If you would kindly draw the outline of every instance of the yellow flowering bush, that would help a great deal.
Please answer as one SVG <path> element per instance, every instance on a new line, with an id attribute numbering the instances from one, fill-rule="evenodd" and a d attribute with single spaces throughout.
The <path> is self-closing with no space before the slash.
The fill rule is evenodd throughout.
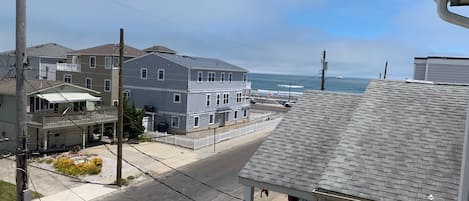
<path id="1" fill-rule="evenodd" d="M 101 158 L 93 158 L 89 161 L 90 162 L 86 161 L 79 163 L 74 163 L 76 162 L 68 157 L 60 157 L 53 162 L 53 166 L 60 172 L 64 174 L 75 176 L 78 176 L 88 174 L 92 175 L 94 174 L 98 174 L 100 173 L 102 168 L 103 162 Z"/>

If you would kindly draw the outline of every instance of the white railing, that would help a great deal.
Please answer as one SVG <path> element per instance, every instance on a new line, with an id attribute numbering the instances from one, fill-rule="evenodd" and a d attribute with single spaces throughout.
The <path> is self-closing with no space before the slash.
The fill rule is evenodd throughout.
<path id="1" fill-rule="evenodd" d="M 79 64 L 60 63 L 57 63 L 57 71 L 61 71 L 76 72 L 81 72 L 81 65 Z"/>
<path id="2" fill-rule="evenodd" d="M 252 114 L 249 116 L 249 120 L 251 121 L 261 119 L 267 118 L 271 116 L 272 114 L 272 112 L 267 113 L 253 115 Z"/>
<path id="3" fill-rule="evenodd" d="M 168 144 L 175 145 L 191 149 L 198 149 L 212 145 L 213 145 L 214 141 L 214 136 L 209 136 L 201 138 L 195 139 L 179 135 L 168 135 L 170 136 L 162 135 L 156 135 L 155 141 Z M 260 131 L 270 129 L 272 130 L 278 125 L 282 118 L 275 119 L 254 124 L 236 129 L 227 132 L 221 133 L 216 134 L 215 141 L 217 143 L 234 138 L 254 133 Z"/>
<path id="4" fill-rule="evenodd" d="M 194 81 L 190 81 L 189 87 L 189 91 L 195 92 L 199 91 L 214 90 L 237 90 L 250 89 L 251 87 L 251 82 L 237 81 L 233 81 L 231 82 L 227 81 L 221 82 L 218 80 L 219 81 L 209 82 L 205 80 L 201 82 Z"/>

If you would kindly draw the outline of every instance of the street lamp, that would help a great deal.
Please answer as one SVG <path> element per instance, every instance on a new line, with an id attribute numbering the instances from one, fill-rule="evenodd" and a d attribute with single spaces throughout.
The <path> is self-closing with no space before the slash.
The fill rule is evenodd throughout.
<path id="1" fill-rule="evenodd" d="M 452 12 L 448 10 L 448 2 L 452 1 L 451 2 L 450 6 L 462 6 L 469 5 L 469 0 L 435 0 L 437 4 L 437 10 L 440 17 L 441 18 L 446 21 L 450 23 L 464 27 L 469 29 L 469 18 Z"/>

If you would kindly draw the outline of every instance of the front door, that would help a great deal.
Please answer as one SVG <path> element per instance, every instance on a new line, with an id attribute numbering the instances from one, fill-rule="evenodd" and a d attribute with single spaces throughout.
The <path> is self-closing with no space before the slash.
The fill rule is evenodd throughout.
<path id="1" fill-rule="evenodd" d="M 219 125 L 220 127 L 224 127 L 225 125 L 225 119 L 226 113 L 220 113 L 219 116 L 220 116 L 220 120 Z"/>

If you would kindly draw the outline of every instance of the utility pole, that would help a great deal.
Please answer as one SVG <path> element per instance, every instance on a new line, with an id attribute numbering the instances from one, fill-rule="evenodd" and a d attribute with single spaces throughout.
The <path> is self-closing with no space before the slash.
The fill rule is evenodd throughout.
<path id="1" fill-rule="evenodd" d="M 385 66 L 383 78 L 385 81 L 387 74 L 388 61 L 386 61 L 385 64 Z"/>
<path id="2" fill-rule="evenodd" d="M 326 53 L 326 52 L 324 49 L 321 61 L 322 63 L 322 68 L 321 85 L 321 90 L 324 91 L 325 89 L 325 72 L 327 68 Z"/>
<path id="3" fill-rule="evenodd" d="M 26 118 L 26 96 L 24 71 L 27 64 L 26 49 L 26 37 L 25 33 L 26 29 L 26 0 L 17 0 L 16 3 L 16 71 L 16 94 L 17 98 L 16 107 L 16 129 L 17 135 L 16 140 L 17 144 L 16 149 L 16 193 L 17 201 L 29 201 L 31 197 L 28 188 L 27 151 L 27 132 L 25 120 Z"/>
<path id="4" fill-rule="evenodd" d="M 379 74 L 379 78 L 381 81 L 382 74 L 381 76 L 381 71 Z"/>
<path id="5" fill-rule="evenodd" d="M 216 151 L 216 128 L 214 128 L 213 131 L 214 144 L 213 148 L 214 146 L 214 154 Z"/>
<path id="6" fill-rule="evenodd" d="M 122 149 L 123 127 L 123 121 L 124 113 L 123 109 L 124 107 L 123 86 L 123 65 L 124 43 L 124 31 L 121 27 L 120 32 L 120 36 L 119 57 L 119 85 L 118 96 L 119 100 L 118 109 L 118 131 L 117 160 L 117 172 L 116 177 L 117 175 L 116 182 L 119 187 L 120 186 L 122 185 Z"/>
<path id="7" fill-rule="evenodd" d="M 289 82 L 289 91 L 288 102 L 290 105 L 291 95 L 291 82 Z"/>

